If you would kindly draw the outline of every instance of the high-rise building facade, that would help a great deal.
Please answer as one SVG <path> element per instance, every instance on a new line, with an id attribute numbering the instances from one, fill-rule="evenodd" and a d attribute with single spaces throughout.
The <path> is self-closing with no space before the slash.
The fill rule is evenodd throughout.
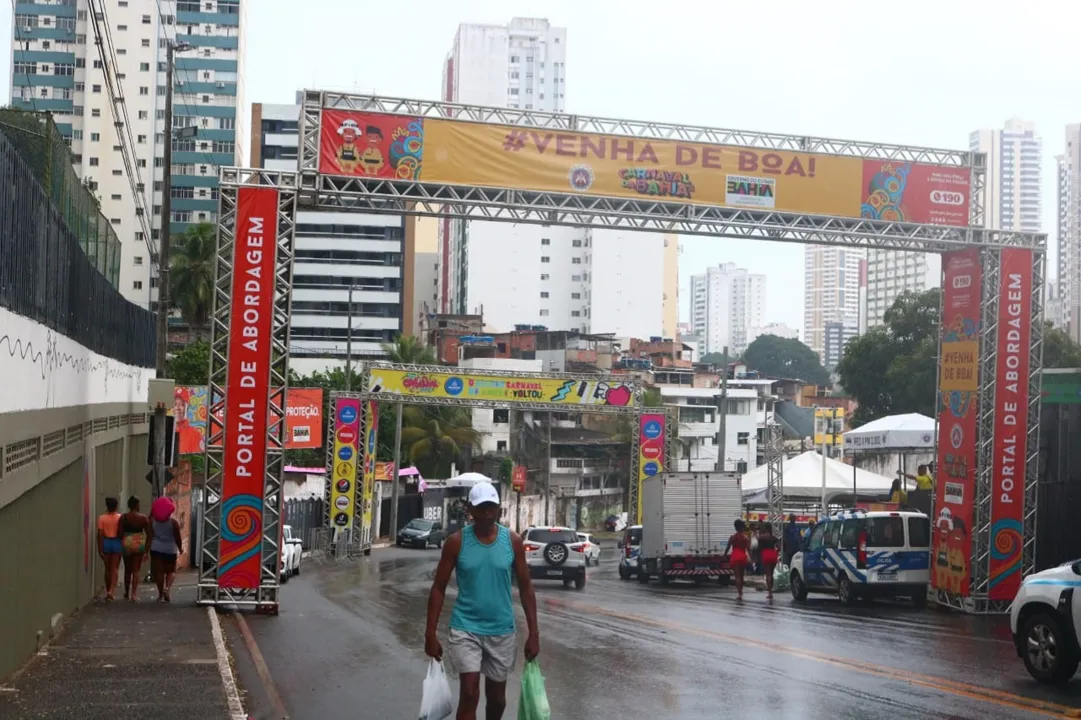
<path id="1" fill-rule="evenodd" d="M 1012 117 L 1001 129 L 980 129 L 970 133 L 970 150 L 986 153 L 987 159 L 984 203 L 985 227 L 1002 230 L 1025 232 L 1037 232 L 1041 231 L 1042 140 L 1033 123 Z"/>
<path id="2" fill-rule="evenodd" d="M 243 106 L 243 29 L 247 0 L 204 0 L 198 3 L 173 0 L 102 0 L 103 12 L 91 19 L 87 0 L 17 0 L 13 30 L 12 106 L 29 110 L 48 111 L 70 142 L 78 175 L 100 197 L 102 214 L 110 219 L 121 243 L 120 290 L 130 302 L 153 308 L 157 298 L 155 265 L 164 177 L 163 154 L 164 147 L 166 46 L 171 42 L 181 43 L 176 61 L 173 127 L 196 126 L 196 138 L 181 140 L 174 136 L 171 233 L 182 233 L 190 223 L 217 221 L 217 166 L 243 164 L 236 147 L 244 145 L 245 125 L 236 108 Z M 124 102 L 111 100 L 109 77 L 114 78 Z M 137 210 L 136 193 L 150 216 L 144 225 Z M 131 168 L 121 148 L 130 144 Z M 113 106 L 118 108 L 121 130 L 119 135 Z M 98 27 L 105 59 L 98 49 Z"/>
<path id="3" fill-rule="evenodd" d="M 543 325 L 551 329 L 614 333 L 619 336 L 675 336 L 678 322 L 678 247 L 676 237 L 620 231 L 475 221 L 442 220 L 440 230 L 439 298 L 443 312 L 483 313 L 486 325 L 503 332 L 518 324 Z M 460 24 L 443 67 L 443 99 L 452 102 L 552 112 L 565 112 L 567 31 L 543 19 L 515 18 L 507 25 Z"/>
<path id="4" fill-rule="evenodd" d="M 703 342 L 702 354 L 719 353 L 727 346 L 730 355 L 735 356 L 742 352 L 753 339 L 752 329 L 764 326 L 765 309 L 766 277 L 738 267 L 733 263 L 725 263 L 707 269 L 707 273 L 690 276 L 690 323 L 693 334 Z"/>
<path id="5" fill-rule="evenodd" d="M 908 292 L 920 293 L 939 286 L 941 270 L 941 256 L 935 253 L 925 253 L 890 250 L 868 249 L 866 296 L 864 315 L 866 319 L 865 327 L 869 328 L 883 325 L 885 313 L 902 294 Z"/>
<path id="6" fill-rule="evenodd" d="M 861 323 L 861 289 L 867 282 L 866 262 L 864 249 L 838 246 L 809 246 L 805 250 L 804 343 L 817 353 L 824 364 L 826 363 L 826 342 L 827 324 L 839 323 L 848 330 L 849 339 L 858 334 Z"/>
<path id="7" fill-rule="evenodd" d="M 292 308 L 289 347 L 291 368 L 302 374 L 345 364 L 347 348 L 352 356 L 371 359 L 384 356 L 383 345 L 392 342 L 398 334 L 416 335 L 415 320 L 423 305 L 434 298 L 434 268 L 417 267 L 412 261 L 421 255 L 434 256 L 436 231 L 435 220 L 396 215 L 299 209 L 297 213 Z M 254 166 L 273 170 L 297 171 L 298 163 L 300 105 L 252 103 L 251 161 Z"/>
<path id="8" fill-rule="evenodd" d="M 1055 286 L 1054 311 L 1050 304 L 1047 309 L 1049 318 L 1053 315 L 1058 324 L 1076 341 L 1081 341 L 1081 124 L 1066 125 L 1065 152 L 1056 157 L 1057 173 L 1057 248 L 1058 266 Z"/>

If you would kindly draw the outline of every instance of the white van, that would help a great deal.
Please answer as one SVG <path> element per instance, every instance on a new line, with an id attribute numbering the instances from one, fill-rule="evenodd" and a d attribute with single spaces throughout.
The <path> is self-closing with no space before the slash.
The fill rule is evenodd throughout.
<path id="1" fill-rule="evenodd" d="M 803 601 L 810 592 L 836 594 L 847 604 L 852 604 L 861 598 L 907 596 L 918 605 L 925 605 L 930 580 L 931 528 L 929 517 L 922 513 L 910 511 L 874 511 L 853 510 L 841 512 L 817 523 L 810 534 L 804 537 L 800 551 L 794 556 L 790 570 L 791 589 L 794 599 Z"/>

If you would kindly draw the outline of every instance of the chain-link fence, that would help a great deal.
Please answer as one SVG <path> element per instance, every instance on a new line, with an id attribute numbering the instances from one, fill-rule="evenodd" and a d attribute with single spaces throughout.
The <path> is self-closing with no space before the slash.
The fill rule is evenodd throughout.
<path id="1" fill-rule="evenodd" d="M 128 302 L 117 290 L 115 280 L 119 270 L 119 242 L 98 210 L 91 194 L 79 183 L 62 139 L 57 147 L 51 120 L 39 121 L 36 114 L 0 109 L 0 306 L 36 321 L 99 354 L 139 367 L 154 367 L 155 329 L 151 312 Z M 64 364 L 66 358 L 49 356 L 49 363 Z M 34 121 L 41 130 L 35 137 Z"/>
<path id="2" fill-rule="evenodd" d="M 121 258 L 120 242 L 110 223 L 101 213 L 100 204 L 92 189 L 78 177 L 74 167 L 74 158 L 68 145 L 48 113 L 29 112 L 12 108 L 1 108 L 0 113 L 0 130 L 11 143 L 28 169 L 59 211 L 63 222 L 73 234 L 95 269 L 109 280 L 114 287 L 118 287 Z"/>

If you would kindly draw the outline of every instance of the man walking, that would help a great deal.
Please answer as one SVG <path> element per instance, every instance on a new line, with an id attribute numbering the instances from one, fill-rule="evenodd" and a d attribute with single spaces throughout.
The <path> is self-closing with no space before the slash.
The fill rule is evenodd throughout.
<path id="1" fill-rule="evenodd" d="M 486 720 L 501 720 L 506 706 L 506 682 L 515 665 L 516 647 L 515 621 L 511 593 L 512 572 L 517 576 L 520 597 L 528 628 L 524 652 L 527 661 L 533 660 L 539 653 L 536 601 L 521 537 L 496 522 L 501 514 L 498 494 L 492 483 L 478 482 L 469 492 L 469 511 L 474 523 L 446 539 L 429 596 L 425 642 L 425 653 L 436 660 L 442 660 L 442 647 L 437 636 L 437 628 L 451 574 L 457 572 L 458 594 L 450 621 L 450 656 L 460 678 L 460 697 L 456 720 L 476 720 L 480 695 L 480 675 L 485 675 Z"/>

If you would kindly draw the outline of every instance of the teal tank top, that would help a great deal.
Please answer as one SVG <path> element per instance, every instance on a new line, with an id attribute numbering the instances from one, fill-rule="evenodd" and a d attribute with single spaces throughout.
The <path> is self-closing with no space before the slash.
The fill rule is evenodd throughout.
<path id="1" fill-rule="evenodd" d="M 509 528 L 497 524 L 498 535 L 491 545 L 483 545 L 476 537 L 472 525 L 462 529 L 462 544 L 457 558 L 456 569 L 458 593 L 451 618 L 450 628 L 483 636 L 497 636 L 515 633 L 515 623 L 511 592 L 511 583 L 514 560 L 514 553 Z"/>

